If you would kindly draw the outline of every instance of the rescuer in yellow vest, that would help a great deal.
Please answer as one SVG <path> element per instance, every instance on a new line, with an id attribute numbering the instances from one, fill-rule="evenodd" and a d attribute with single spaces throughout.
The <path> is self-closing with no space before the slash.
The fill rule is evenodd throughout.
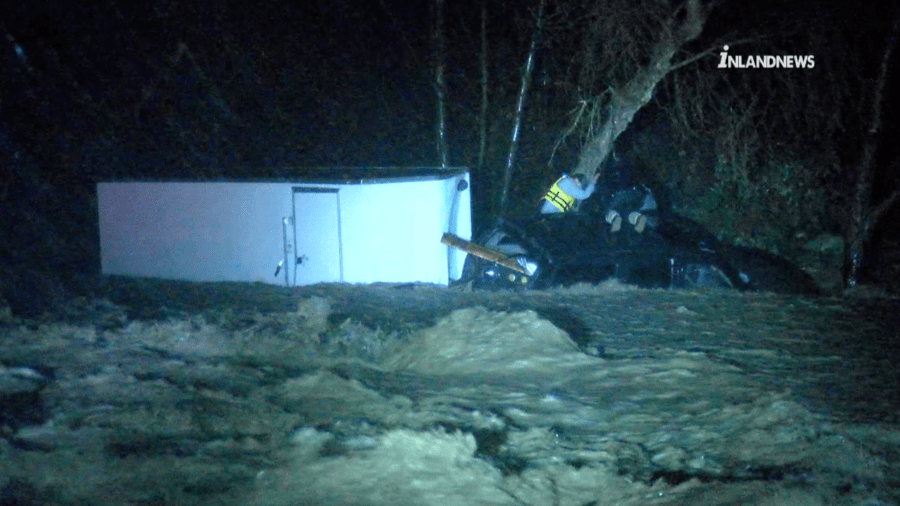
<path id="1" fill-rule="evenodd" d="M 599 175 L 595 175 L 585 188 L 586 177 L 583 175 L 570 176 L 564 173 L 551 187 L 542 199 L 542 204 L 540 212 L 544 214 L 563 213 L 572 211 L 575 207 L 576 201 L 580 201 L 588 198 L 594 191 L 597 179 Z"/>

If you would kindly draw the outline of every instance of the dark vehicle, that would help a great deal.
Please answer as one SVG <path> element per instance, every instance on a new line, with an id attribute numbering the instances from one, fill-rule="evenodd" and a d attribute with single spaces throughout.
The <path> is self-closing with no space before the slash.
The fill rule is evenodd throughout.
<path id="1" fill-rule="evenodd" d="M 613 278 L 645 288 L 680 288 L 713 287 L 809 294 L 816 293 L 817 289 L 811 278 L 788 261 L 760 250 L 726 246 L 697 223 L 673 214 L 660 219 L 658 227 L 646 229 L 641 235 L 627 227 L 613 234 L 601 215 L 593 213 L 568 213 L 543 215 L 504 221 L 477 240 L 479 244 L 515 259 L 521 271 L 469 254 L 461 281 L 472 281 L 475 288 L 490 289 L 539 289 L 580 283 L 596 283 Z"/>

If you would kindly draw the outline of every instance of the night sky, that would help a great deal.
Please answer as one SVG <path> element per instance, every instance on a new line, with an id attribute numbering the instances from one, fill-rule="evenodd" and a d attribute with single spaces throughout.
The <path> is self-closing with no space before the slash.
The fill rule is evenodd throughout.
<path id="1" fill-rule="evenodd" d="M 437 161 L 434 130 L 436 104 L 432 83 L 432 1 L 418 1 L 240 2 L 108 2 L 26 1 L 4 11 L 2 104 L 4 131 L 16 149 L 50 158 L 64 169 L 91 156 L 118 160 L 107 168 L 91 168 L 105 176 L 122 173 L 110 166 L 135 166 L 137 173 L 152 177 L 184 175 L 184 168 L 214 167 L 212 175 L 250 167 L 281 165 L 430 165 Z M 781 6 L 781 2 L 755 3 L 752 10 L 740 3 L 723 2 L 713 10 L 702 37 L 685 54 L 707 48 L 715 41 L 761 36 L 758 42 L 734 47 L 748 55 L 780 47 L 784 52 L 813 53 L 818 48 L 805 48 L 813 32 L 852 44 L 865 72 L 874 73 L 889 30 L 890 13 L 873 9 L 831 7 L 822 2 Z M 479 103 L 480 2 L 446 2 L 446 21 L 451 163 L 472 166 L 474 119 Z M 529 118 L 531 128 L 564 126 L 565 115 L 585 96 L 577 81 L 576 55 L 579 27 L 585 22 L 573 1 L 553 7 L 538 57 L 532 110 L 549 97 L 551 113 Z M 488 2 L 492 106 L 492 127 L 497 133 L 510 131 L 510 111 L 531 33 L 537 2 Z M 771 45 L 768 25 L 780 33 Z M 712 54 L 702 66 L 712 67 L 717 58 Z M 817 54 L 821 66 L 830 55 Z M 498 139 L 496 152 L 506 151 Z"/>
<path id="2" fill-rule="evenodd" d="M 435 131 L 436 103 L 433 81 L 433 1 L 349 0 L 298 2 L 146 2 L 38 0 L 0 7 L 0 178 L 5 237 L 2 251 L 9 265 L 50 258 L 65 271 L 96 269 L 94 184 L 108 179 L 253 179 L 284 173 L 284 167 L 323 166 L 438 165 Z M 841 2 L 725 2 L 717 3 L 700 36 L 675 57 L 678 61 L 722 43 L 750 39 L 732 50 L 744 54 L 814 54 L 818 66 L 796 82 L 807 87 L 792 92 L 812 96 L 846 84 L 846 92 L 832 102 L 846 126 L 825 140 L 800 125 L 778 125 L 779 130 L 810 152 L 835 148 L 844 167 L 857 161 L 870 106 L 860 107 L 853 119 L 854 103 L 871 103 L 871 90 L 897 8 L 846 6 Z M 548 166 L 553 147 L 567 129 L 580 100 L 617 83 L 585 82 L 581 65 L 590 2 L 550 2 L 527 106 L 512 193 L 530 205 L 557 173 L 571 169 L 580 150 L 577 136 L 563 143 Z M 477 217 L 493 213 L 497 179 L 506 158 L 521 70 L 533 32 L 537 1 L 505 2 L 487 0 L 490 100 L 486 164 L 472 175 Z M 445 0 L 448 140 L 451 164 L 477 168 L 481 2 Z M 640 157 L 635 139 L 668 129 L 662 112 L 673 105 L 671 81 L 659 85 L 652 100 L 619 143 L 623 152 Z M 895 158 L 896 98 L 889 93 L 882 107 L 884 124 L 876 163 L 886 169 Z M 607 11 L 636 24 L 622 33 L 656 35 L 654 23 L 640 23 L 640 8 L 659 8 L 660 2 L 611 2 Z M 681 87 L 698 75 L 713 75 L 718 51 L 678 71 Z M 671 161 L 642 160 L 664 185 Z M 899 180 L 890 174 L 878 173 L 877 199 Z M 896 88 L 898 53 L 894 51 L 888 90 Z M 652 134 L 660 151 L 677 151 L 664 136 Z M 614 48 L 623 41 L 610 35 L 602 47 Z M 752 90 L 754 78 L 739 77 Z M 809 106 L 819 114 L 830 105 Z M 39 245 L 23 254 L 22 244 Z M 834 177 L 837 182 L 853 179 L 845 174 Z"/>

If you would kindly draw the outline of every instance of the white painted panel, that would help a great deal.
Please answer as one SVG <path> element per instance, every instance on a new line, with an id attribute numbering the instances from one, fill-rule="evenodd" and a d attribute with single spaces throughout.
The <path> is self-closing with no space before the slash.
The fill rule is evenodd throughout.
<path id="1" fill-rule="evenodd" d="M 445 225 L 443 231 L 453 234 L 464 239 L 470 239 L 472 234 L 471 223 L 471 190 L 469 186 L 469 175 L 466 173 L 457 177 L 449 178 L 443 181 L 444 187 L 444 202 L 448 203 L 443 208 L 442 221 Z M 462 274 L 462 270 L 466 256 L 466 252 L 445 245 L 449 275 L 451 280 L 458 280 Z"/>
<path id="2" fill-rule="evenodd" d="M 282 218 L 290 215 L 290 185 L 258 183 L 100 183 L 98 188 L 102 273 L 198 281 L 261 281 L 269 283 L 283 282 L 283 278 L 275 278 L 276 265 L 284 257 Z"/>
<path id="3" fill-rule="evenodd" d="M 468 174 L 441 179 L 358 184 L 290 183 L 99 183 L 98 188 L 102 273 L 200 281 L 260 281 L 283 285 L 284 275 L 274 276 L 277 265 L 285 256 L 283 218 L 299 215 L 288 227 L 288 281 L 296 284 L 341 280 L 352 283 L 391 282 L 422 282 L 444 284 L 459 277 L 465 254 L 440 243 L 440 236 L 447 231 L 464 238 L 471 238 L 471 190 L 458 191 L 459 178 L 468 180 Z M 300 203 L 295 210 L 293 188 L 298 186 L 338 189 L 337 196 L 327 193 Z M 311 263 L 308 277 L 295 262 L 297 255 L 305 255 Z M 294 231 L 310 239 L 308 244 L 295 243 Z M 301 216 L 319 216 L 315 219 L 305 219 Z"/>
<path id="4" fill-rule="evenodd" d="M 341 253 L 341 235 L 339 201 L 338 189 L 320 189 L 299 187 L 293 190 L 295 235 L 294 285 L 305 285 L 323 282 L 342 282 Z"/>
<path id="5" fill-rule="evenodd" d="M 346 187 L 341 190 L 341 211 L 343 235 L 344 281 L 355 283 L 386 282 L 412 282 L 447 283 L 447 257 L 445 247 L 440 241 L 444 226 L 441 220 L 443 201 L 442 182 L 433 180 Z"/>

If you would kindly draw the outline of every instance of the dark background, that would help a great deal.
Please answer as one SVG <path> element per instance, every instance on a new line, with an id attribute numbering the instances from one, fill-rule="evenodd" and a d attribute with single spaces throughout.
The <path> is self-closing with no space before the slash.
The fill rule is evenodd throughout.
<path id="1" fill-rule="evenodd" d="M 309 166 L 439 166 L 436 138 L 436 97 L 434 87 L 433 1 L 401 0 L 282 2 L 70 1 L 47 0 L 0 7 L 0 258 L 2 265 L 0 293 L 19 314 L 37 314 L 76 295 L 90 295 L 98 280 L 99 260 L 95 183 L 104 179 L 251 179 L 300 175 Z M 753 240 L 757 229 L 779 225 L 761 211 L 722 221 L 709 189 L 726 187 L 716 169 L 721 141 L 709 128 L 688 132 L 672 120 L 675 110 L 714 111 L 725 91 L 766 99 L 753 134 L 769 155 L 753 163 L 768 168 L 773 158 L 805 160 L 784 177 L 793 182 L 816 176 L 800 190 L 815 189 L 816 212 L 780 232 L 785 237 L 841 234 L 861 146 L 873 136 L 866 133 L 874 84 L 896 8 L 845 6 L 840 3 L 723 2 L 713 8 L 702 35 L 675 58 L 681 60 L 725 41 L 751 38 L 750 42 L 732 47 L 731 54 L 814 54 L 816 69 L 717 69 L 718 51 L 681 69 L 662 84 L 616 145 L 671 206 L 699 218 L 723 238 Z M 495 217 L 523 66 L 535 24 L 536 1 L 508 2 L 486 0 L 490 97 L 487 119 L 488 148 L 483 164 L 479 164 L 481 2 L 445 1 L 448 143 L 450 164 L 471 167 L 476 226 Z M 577 1 L 548 6 L 548 23 L 539 45 L 510 192 L 512 214 L 531 213 L 543 191 L 562 172 L 574 168 L 583 136 L 564 136 L 580 103 L 640 66 L 641 58 L 616 66 L 602 78 L 586 79 L 580 51 L 590 29 Z M 881 107 L 884 125 L 876 135 L 876 203 L 898 188 L 895 138 L 897 98 L 889 93 Z M 896 210 L 877 227 L 869 248 L 867 279 L 885 281 L 884 272 L 893 272 Z M 760 233 L 753 245 L 786 253 L 792 246 Z M 610 16 L 651 4 L 610 3 Z M 887 90 L 898 81 L 895 52 Z M 758 177 L 778 197 L 777 179 Z M 632 30 L 654 37 L 652 21 Z M 601 40 L 607 50 L 623 42 L 611 36 Z M 705 113 L 707 125 L 722 123 L 714 113 Z M 776 205 L 754 197 L 763 210 Z M 816 162 L 827 151 L 830 163 Z M 796 115 L 778 116 L 779 107 Z"/>

